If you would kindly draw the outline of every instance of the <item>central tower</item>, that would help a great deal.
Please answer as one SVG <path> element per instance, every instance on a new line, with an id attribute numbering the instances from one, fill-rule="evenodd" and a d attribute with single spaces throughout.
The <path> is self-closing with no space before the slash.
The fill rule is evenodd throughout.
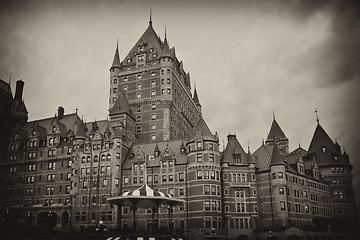
<path id="1" fill-rule="evenodd" d="M 196 91 L 192 97 L 190 82 L 190 75 L 184 71 L 182 62 L 178 60 L 175 54 L 175 48 L 169 48 L 166 34 L 163 42 L 154 30 L 150 19 L 148 27 L 140 38 L 122 61 L 120 61 L 118 45 L 116 49 L 113 63 L 110 69 L 110 79 L 109 112 L 117 105 L 115 103 L 120 94 L 125 94 L 130 106 L 131 112 L 135 121 L 135 132 L 138 142 L 145 142 L 166 141 L 174 139 L 182 139 L 190 137 L 191 131 L 198 122 L 201 116 L 201 108 Z M 110 120 L 115 127 L 118 124 L 114 115 L 110 115 Z"/>

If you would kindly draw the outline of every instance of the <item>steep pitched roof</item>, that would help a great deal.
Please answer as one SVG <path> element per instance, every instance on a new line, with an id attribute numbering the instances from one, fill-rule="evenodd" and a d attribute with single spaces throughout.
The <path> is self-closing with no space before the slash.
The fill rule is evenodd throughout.
<path id="1" fill-rule="evenodd" d="M 115 114 L 126 113 L 131 114 L 131 110 L 130 105 L 126 96 L 125 93 L 121 92 L 120 92 L 116 101 L 114 105 L 110 111 L 110 116 Z"/>
<path id="2" fill-rule="evenodd" d="M 146 48 L 151 48 L 155 51 L 153 52 L 162 53 L 163 44 L 160 39 L 159 37 L 154 30 L 151 23 L 150 23 L 148 27 L 130 51 L 122 62 L 122 65 L 128 65 L 127 60 L 128 59 L 132 59 L 134 55 L 135 54 L 133 53 L 138 51 L 138 46 L 141 45 L 146 45 Z"/>
<path id="3" fill-rule="evenodd" d="M 199 98 L 198 100 L 198 95 L 195 87 L 194 89 L 194 93 L 193 100 L 196 105 L 200 105 Z"/>
<path id="4" fill-rule="evenodd" d="M 348 163 L 343 156 L 340 150 L 336 145 L 331 139 L 320 124 L 318 124 L 316 128 L 312 139 L 309 148 L 308 153 L 315 153 L 318 166 L 321 166 L 335 163 L 334 156 L 338 157 L 337 163 Z M 325 149 L 323 152 L 323 148 Z"/>
<path id="5" fill-rule="evenodd" d="M 164 153 L 169 149 L 173 155 L 173 156 L 176 160 L 176 164 L 183 164 L 187 163 L 187 158 L 185 154 L 181 154 L 180 150 L 182 144 L 182 140 L 174 140 L 176 141 L 171 141 L 152 143 L 136 144 L 131 148 L 130 152 L 134 152 L 136 148 L 137 149 L 140 149 L 144 155 L 147 161 L 147 165 L 148 167 L 155 166 L 160 166 L 160 161 L 162 157 L 162 155 L 158 156 L 160 157 L 155 157 L 154 154 L 156 147 L 162 153 Z M 124 163 L 123 167 L 126 169 L 130 169 L 131 167 L 132 162 L 134 159 L 134 157 L 130 157 L 130 153 L 124 161 Z"/>
<path id="6" fill-rule="evenodd" d="M 113 62 L 111 68 L 111 69 L 116 67 L 120 68 L 121 67 L 119 53 L 118 46 L 117 46 L 114 57 Z"/>
<path id="7" fill-rule="evenodd" d="M 286 161 L 290 164 L 296 163 L 301 158 L 307 155 L 306 149 L 305 151 L 300 145 L 298 148 L 294 150 L 286 156 L 285 157 Z"/>
<path id="8" fill-rule="evenodd" d="M 273 150 L 271 158 L 270 167 L 272 166 L 279 165 L 286 165 L 285 163 L 285 159 L 281 156 L 280 151 L 277 146 L 276 143 L 273 148 Z"/>
<path id="9" fill-rule="evenodd" d="M 281 140 L 288 140 L 284 133 L 277 122 L 275 118 L 273 118 L 273 120 L 266 142 L 270 142 L 275 140 L 275 138 Z"/>
<path id="10" fill-rule="evenodd" d="M 256 168 L 257 166 L 258 170 L 264 170 L 269 168 L 272 156 L 273 148 L 273 146 L 272 146 L 264 144 L 258 148 L 253 154 L 257 159 L 256 164 Z"/>
<path id="11" fill-rule="evenodd" d="M 191 141 L 195 139 L 198 135 L 208 138 L 212 140 L 215 140 L 214 136 L 211 132 L 209 128 L 203 118 L 201 117 L 197 124 L 194 128 L 193 131 L 193 135 Z"/>
<path id="12" fill-rule="evenodd" d="M 237 139 L 235 135 L 228 134 L 228 142 L 222 156 L 222 162 L 227 162 L 231 164 L 235 164 L 235 160 L 234 155 L 241 155 L 242 164 L 243 163 L 247 163 L 245 162 L 247 159 L 247 153 L 246 153 Z"/>

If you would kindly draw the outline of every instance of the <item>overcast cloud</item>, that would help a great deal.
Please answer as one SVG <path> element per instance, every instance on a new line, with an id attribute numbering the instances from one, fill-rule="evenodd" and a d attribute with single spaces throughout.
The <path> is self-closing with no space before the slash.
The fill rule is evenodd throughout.
<path id="1" fill-rule="evenodd" d="M 148 26 L 150 8 L 152 8 L 154 28 L 163 40 L 165 24 L 170 47 L 175 46 L 177 57 L 184 62 L 184 69 L 190 73 L 192 82 L 196 84 L 205 119 L 213 132 L 217 131 L 222 139 L 226 139 L 227 133 L 236 133 L 241 144 L 246 147 L 249 140 L 252 152 L 258 148 L 269 130 L 274 112 L 277 120 L 290 141 L 290 150 L 295 149 L 299 143 L 307 150 L 316 126 L 314 108 L 318 109 L 321 124 L 333 140 L 337 140 L 348 152 L 354 167 L 353 171 L 356 194 L 360 200 L 360 159 L 357 149 L 360 144 L 359 128 L 360 46 L 360 1 L 314 1 L 286 0 L 252 1 L 78 1 L 3 1 L 0 5 L 0 78 L 7 81 L 12 74 L 12 87 L 15 88 L 15 81 L 21 78 L 25 81 L 24 97 L 30 120 L 54 116 L 59 105 L 64 107 L 66 113 L 74 112 L 77 107 L 81 116 L 88 121 L 106 119 L 109 88 L 109 71 L 118 38 L 121 59 L 125 56 Z"/>

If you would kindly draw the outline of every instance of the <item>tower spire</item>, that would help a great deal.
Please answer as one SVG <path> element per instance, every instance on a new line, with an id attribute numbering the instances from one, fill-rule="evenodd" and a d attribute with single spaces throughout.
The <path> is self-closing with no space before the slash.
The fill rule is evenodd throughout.
<path id="1" fill-rule="evenodd" d="M 149 24 L 152 25 L 152 9 L 150 7 L 150 17 Z"/>
<path id="2" fill-rule="evenodd" d="M 166 28 L 166 24 L 165 26 L 165 40 L 167 40 L 167 35 Z"/>
<path id="3" fill-rule="evenodd" d="M 318 126 L 319 124 L 319 119 L 318 115 L 317 108 L 315 108 L 316 119 Z"/>

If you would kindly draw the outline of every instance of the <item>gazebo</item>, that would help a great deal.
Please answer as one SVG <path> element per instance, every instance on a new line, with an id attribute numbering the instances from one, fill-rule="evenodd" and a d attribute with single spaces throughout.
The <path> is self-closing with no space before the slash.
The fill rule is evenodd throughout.
<path id="1" fill-rule="evenodd" d="M 185 201 L 181 199 L 174 198 L 169 194 L 150 188 L 147 184 L 145 184 L 137 189 L 125 192 L 122 195 L 113 197 L 107 198 L 107 201 L 111 204 L 116 205 L 120 211 L 122 206 L 128 206 L 132 208 L 133 212 L 133 228 L 136 233 L 137 227 L 136 214 L 137 208 L 145 208 L 143 209 L 152 208 L 152 221 L 153 227 L 157 228 L 159 220 L 159 207 L 169 207 L 169 213 L 168 217 L 169 223 L 169 229 L 172 230 L 173 226 L 173 221 L 172 217 L 173 207 L 183 204 Z M 156 221 L 154 222 L 155 213 L 156 215 Z"/>

